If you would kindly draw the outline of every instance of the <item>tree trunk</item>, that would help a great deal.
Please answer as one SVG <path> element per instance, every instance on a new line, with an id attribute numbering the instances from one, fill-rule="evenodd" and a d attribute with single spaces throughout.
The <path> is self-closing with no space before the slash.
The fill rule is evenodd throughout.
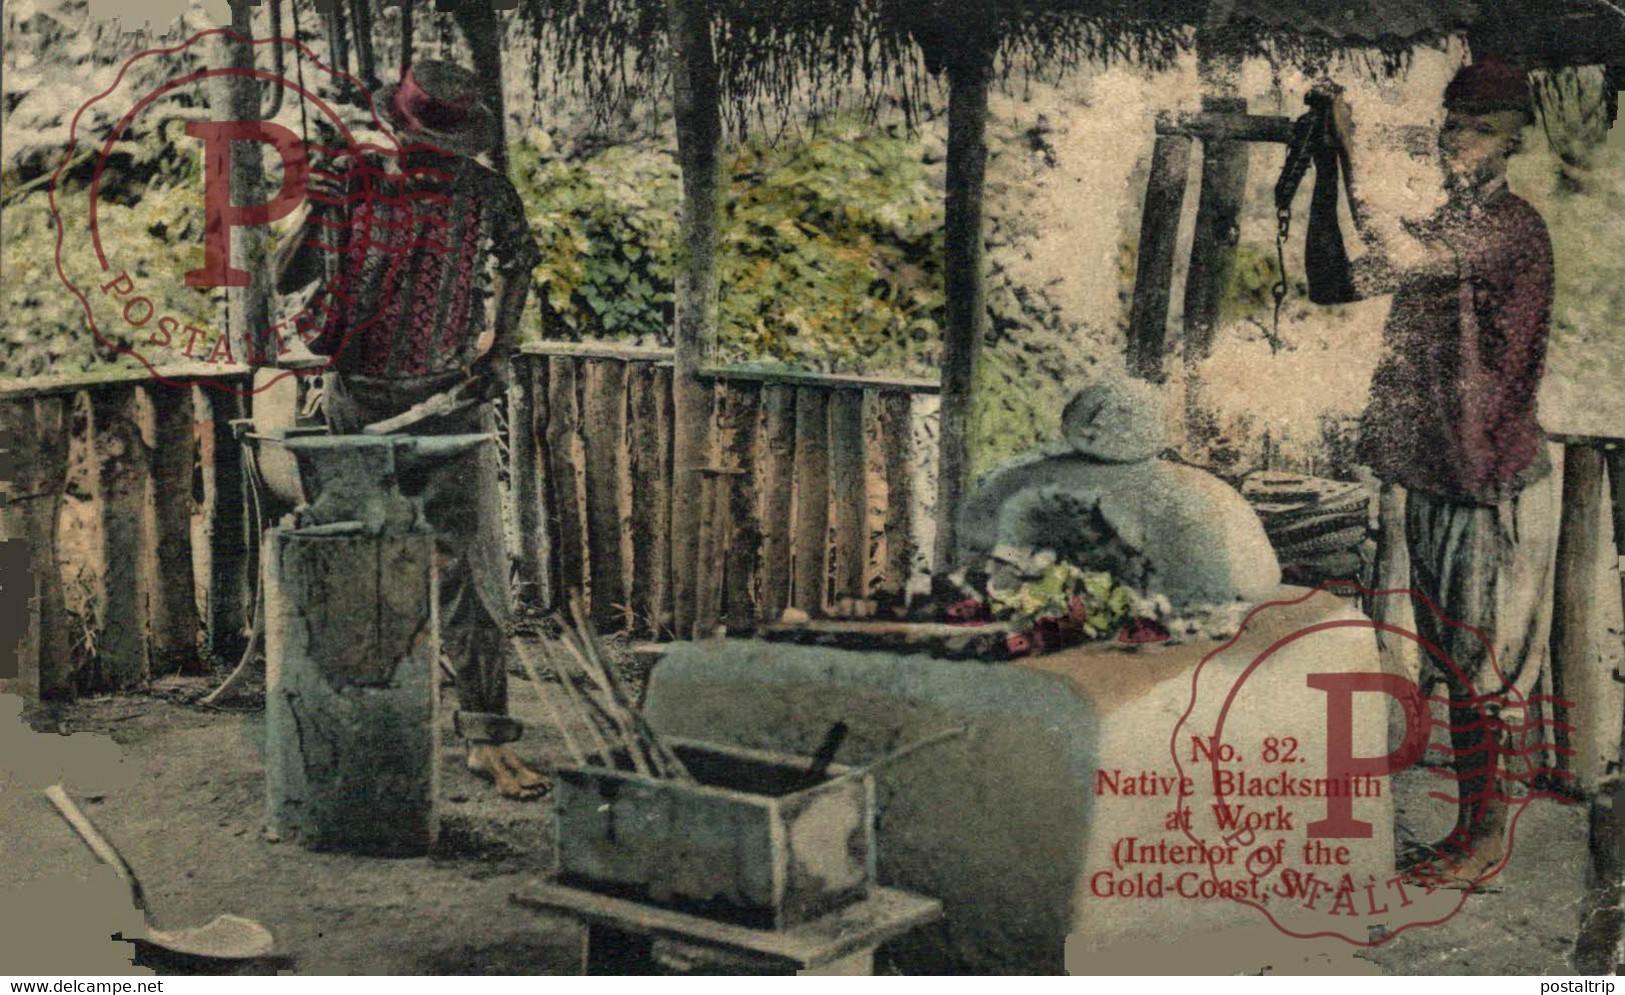
<path id="1" fill-rule="evenodd" d="M 986 324 L 983 224 L 983 196 L 987 152 L 985 138 L 990 60 L 989 52 L 979 52 L 949 64 L 948 72 L 950 85 L 945 218 L 945 274 L 948 320 L 944 336 L 940 425 L 940 453 L 934 571 L 940 575 L 951 569 L 956 553 L 956 519 L 974 464 L 972 446 L 976 412 L 976 381 Z"/>
<path id="2" fill-rule="evenodd" d="M 668 24 L 675 61 L 673 73 L 679 160 L 683 182 L 678 269 L 675 296 L 674 373 L 673 383 L 675 422 L 672 555 L 675 628 L 685 638 L 694 624 L 702 468 L 711 463 L 711 392 L 697 374 L 714 350 L 716 301 L 715 260 L 718 238 L 721 127 L 717 75 L 706 4 L 701 0 L 668 0 Z"/>
<path id="3" fill-rule="evenodd" d="M 357 76 L 370 94 L 376 94 L 380 86 L 380 82 L 377 71 L 373 40 L 373 17 L 371 7 L 371 0 L 353 0 L 352 15 L 357 66 Z"/>
<path id="4" fill-rule="evenodd" d="M 256 365 L 266 352 L 265 334 L 270 325 L 269 268 L 271 249 L 268 226 L 242 226 L 229 231 L 231 267 L 249 272 L 251 280 L 248 286 L 227 288 L 228 340 L 233 360 Z M 207 96 L 217 118 L 236 121 L 257 121 L 261 119 L 260 84 L 248 75 L 227 75 L 211 79 Z M 233 204 L 250 205 L 265 203 L 263 155 L 264 144 L 256 142 L 232 142 L 230 152 L 230 188 Z M 218 58 L 223 68 L 256 69 L 254 47 L 224 35 L 218 37 Z M 231 0 L 231 28 L 246 39 L 254 36 L 250 0 Z"/>
<path id="5" fill-rule="evenodd" d="M 266 774 L 272 829 L 310 848 L 405 855 L 425 852 L 436 840 L 438 635 L 432 535 L 319 536 L 278 528 L 269 533 L 266 555 Z"/>

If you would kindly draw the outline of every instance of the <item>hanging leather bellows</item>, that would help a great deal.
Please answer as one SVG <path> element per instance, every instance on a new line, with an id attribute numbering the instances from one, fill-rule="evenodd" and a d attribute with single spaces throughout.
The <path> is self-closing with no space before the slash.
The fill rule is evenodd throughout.
<path id="1" fill-rule="evenodd" d="M 1332 106 L 1336 91 L 1317 87 L 1304 98 L 1310 109 L 1294 123 L 1285 165 L 1274 191 L 1278 222 L 1278 260 L 1290 229 L 1292 200 L 1311 165 L 1315 172 L 1306 237 L 1305 262 L 1309 298 L 1313 303 L 1324 305 L 1349 303 L 1356 299 L 1351 270 L 1338 217 L 1339 194 L 1343 155 L 1333 125 Z M 1277 304 L 1285 295 L 1286 283 L 1284 263 L 1276 290 Z"/>

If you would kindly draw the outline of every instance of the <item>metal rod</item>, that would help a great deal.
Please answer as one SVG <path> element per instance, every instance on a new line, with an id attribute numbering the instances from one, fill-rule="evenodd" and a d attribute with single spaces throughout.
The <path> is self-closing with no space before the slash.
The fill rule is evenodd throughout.
<path id="1" fill-rule="evenodd" d="M 566 748 L 579 766 L 587 766 L 587 757 L 569 729 L 562 713 L 543 686 L 539 672 L 530 658 L 528 649 L 520 637 L 516 636 L 511 638 L 521 664 L 536 690 L 537 695 L 565 742 Z"/>

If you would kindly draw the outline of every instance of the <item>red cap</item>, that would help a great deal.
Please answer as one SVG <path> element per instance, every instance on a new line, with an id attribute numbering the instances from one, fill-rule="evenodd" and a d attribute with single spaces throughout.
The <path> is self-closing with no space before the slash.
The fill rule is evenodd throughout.
<path id="1" fill-rule="evenodd" d="M 1493 58 L 1461 67 L 1444 92 L 1444 105 L 1447 110 L 1471 114 L 1484 114 L 1499 111 L 1519 111 L 1530 113 L 1533 109 L 1532 96 L 1524 71 L 1514 65 Z"/>

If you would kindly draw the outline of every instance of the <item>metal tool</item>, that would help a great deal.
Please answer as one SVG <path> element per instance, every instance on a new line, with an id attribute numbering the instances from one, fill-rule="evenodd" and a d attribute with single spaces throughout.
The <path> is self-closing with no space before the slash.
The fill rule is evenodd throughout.
<path id="1" fill-rule="evenodd" d="M 365 426 L 361 433 L 368 435 L 387 435 L 404 433 L 424 421 L 457 413 L 483 400 L 476 389 L 485 378 L 481 376 L 474 376 L 457 384 L 448 390 L 436 394 L 412 406 L 402 413 Z"/>
<path id="2" fill-rule="evenodd" d="M 231 961 L 253 960 L 273 956 L 274 938 L 259 922 L 224 913 L 201 926 L 173 931 L 156 929 L 149 923 L 144 936 L 123 939 L 166 953 L 196 959 Z M 129 889 L 133 903 L 145 916 L 148 912 L 142 887 L 129 864 L 58 784 L 44 790 L 47 797 L 97 858 L 110 866 Z"/>
<path id="3" fill-rule="evenodd" d="M 812 762 L 799 778 L 797 790 L 804 790 L 823 781 L 833 760 L 849 731 L 849 726 L 844 722 L 838 721 L 833 724 L 815 753 Z"/>
<path id="4" fill-rule="evenodd" d="M 851 768 L 838 774 L 825 783 L 833 783 L 849 779 L 862 777 L 924 749 L 966 734 L 970 731 L 970 726 L 959 726 L 933 734 L 897 749 L 892 752 L 866 764 Z"/>

